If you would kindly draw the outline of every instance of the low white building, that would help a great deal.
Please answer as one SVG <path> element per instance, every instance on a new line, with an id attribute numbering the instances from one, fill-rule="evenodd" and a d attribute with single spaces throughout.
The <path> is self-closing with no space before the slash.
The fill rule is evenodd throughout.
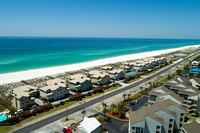
<path id="1" fill-rule="evenodd" d="M 111 79 L 118 80 L 123 79 L 125 76 L 125 74 L 123 70 L 121 69 L 113 69 L 115 70 L 108 71 L 108 73 Z"/>
<path id="2" fill-rule="evenodd" d="M 93 117 L 94 118 L 89 118 L 85 117 L 84 119 L 77 128 L 78 129 L 78 133 L 100 133 L 100 128 L 101 124 L 97 119 Z"/>
<path id="3" fill-rule="evenodd" d="M 199 62 L 197 61 L 192 61 L 191 64 L 192 68 L 198 68 L 199 64 Z"/>

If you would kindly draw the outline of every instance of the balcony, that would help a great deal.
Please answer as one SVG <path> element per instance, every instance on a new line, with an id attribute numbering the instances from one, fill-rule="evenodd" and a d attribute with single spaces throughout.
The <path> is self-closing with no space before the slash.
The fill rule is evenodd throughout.
<path id="1" fill-rule="evenodd" d="M 197 105 L 196 104 L 192 104 L 192 105 L 189 106 L 191 107 L 197 107 Z"/>
<path id="2" fill-rule="evenodd" d="M 196 111 L 196 108 L 188 108 L 187 110 L 188 112 L 191 111 Z"/>
<path id="3" fill-rule="evenodd" d="M 193 101 L 187 100 L 183 100 L 184 103 L 191 103 Z"/>
<path id="4" fill-rule="evenodd" d="M 191 106 L 185 103 L 180 104 L 184 107 L 188 107 Z"/>
<path id="5" fill-rule="evenodd" d="M 153 104 L 155 103 L 155 101 L 149 100 L 148 99 L 148 103 Z"/>

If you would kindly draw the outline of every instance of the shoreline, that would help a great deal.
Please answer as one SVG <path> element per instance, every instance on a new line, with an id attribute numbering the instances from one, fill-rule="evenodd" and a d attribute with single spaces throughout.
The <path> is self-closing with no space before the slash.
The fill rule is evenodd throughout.
<path id="1" fill-rule="evenodd" d="M 200 45 L 189 45 L 191 46 L 187 46 L 176 48 L 161 50 L 147 52 L 130 54 L 107 58 L 96 60 L 85 62 L 73 64 L 64 65 L 51 67 L 41 68 L 28 70 L 15 72 L 5 73 L 0 74 L 0 85 L 17 82 L 19 82 L 22 80 L 26 80 L 36 78 L 43 77 L 56 74 L 74 71 L 77 71 L 83 69 L 88 69 L 90 68 L 99 66 L 109 64 L 120 62 L 131 61 L 131 60 L 140 59 L 148 57 L 156 56 L 185 49 L 193 48 L 197 48 L 200 47 Z"/>

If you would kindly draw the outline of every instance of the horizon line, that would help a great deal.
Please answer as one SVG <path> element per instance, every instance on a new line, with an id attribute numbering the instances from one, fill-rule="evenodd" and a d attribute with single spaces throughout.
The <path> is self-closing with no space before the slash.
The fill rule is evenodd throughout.
<path id="1" fill-rule="evenodd" d="M 190 40 L 200 40 L 200 38 L 149 38 L 151 37 L 147 38 L 149 37 L 144 38 L 140 37 L 142 38 L 138 37 L 88 37 L 90 36 L 86 37 L 82 36 L 77 37 L 63 36 L 0 36 L 0 38 L 5 37 L 9 37 L 24 38 L 100 38 L 115 39 L 175 39 Z"/>

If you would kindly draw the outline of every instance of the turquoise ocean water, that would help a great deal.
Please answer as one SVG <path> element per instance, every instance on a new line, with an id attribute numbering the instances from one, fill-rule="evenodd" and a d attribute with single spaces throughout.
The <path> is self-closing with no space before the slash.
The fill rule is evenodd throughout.
<path id="1" fill-rule="evenodd" d="M 200 44 L 200 40 L 173 39 L 144 39 L 110 38 L 51 38 L 29 37 L 0 37 L 0 73 L 5 73 L 10 72 L 21 71 L 31 69 L 47 67 L 63 65 L 77 63 L 110 57 L 136 53 L 167 49 L 181 47 L 191 45 L 196 45 Z"/>

